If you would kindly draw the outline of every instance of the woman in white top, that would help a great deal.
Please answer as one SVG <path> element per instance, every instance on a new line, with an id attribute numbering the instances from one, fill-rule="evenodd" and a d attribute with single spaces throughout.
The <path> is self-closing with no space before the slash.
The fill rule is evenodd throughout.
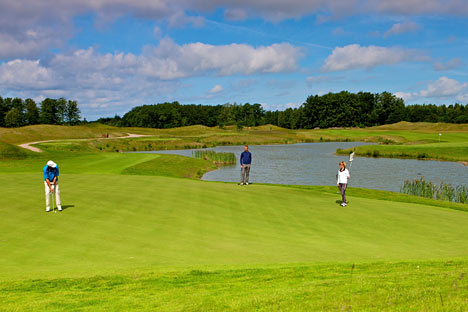
<path id="1" fill-rule="evenodd" d="M 342 160 L 339 164 L 340 169 L 338 170 L 337 177 L 337 185 L 341 193 L 342 197 L 342 202 L 341 206 L 346 206 L 346 196 L 345 194 L 348 180 L 350 177 L 349 171 L 346 168 L 346 163 Z"/>

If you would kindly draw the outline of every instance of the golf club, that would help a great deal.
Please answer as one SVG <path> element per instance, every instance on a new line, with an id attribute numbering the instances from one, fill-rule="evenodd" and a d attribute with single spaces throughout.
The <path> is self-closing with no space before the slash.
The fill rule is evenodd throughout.
<path id="1" fill-rule="evenodd" d="M 53 208 L 53 212 L 56 213 L 55 208 L 55 195 L 54 197 L 55 189 L 55 185 L 52 185 L 52 200 Z"/>

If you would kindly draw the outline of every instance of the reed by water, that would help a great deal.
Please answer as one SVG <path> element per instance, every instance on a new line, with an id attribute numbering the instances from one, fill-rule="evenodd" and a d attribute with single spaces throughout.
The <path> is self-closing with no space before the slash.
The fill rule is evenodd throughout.
<path id="1" fill-rule="evenodd" d="M 210 150 L 205 150 L 201 151 L 197 150 L 192 152 L 192 156 L 196 158 L 207 160 L 213 162 L 214 164 L 221 165 L 228 165 L 235 164 L 236 162 L 236 158 L 234 153 L 224 152 L 217 152 Z"/>
<path id="2" fill-rule="evenodd" d="M 422 176 L 421 178 L 412 180 L 405 180 L 400 192 L 403 193 L 416 196 L 429 198 L 438 200 L 442 200 L 461 203 L 468 203 L 468 186 L 461 185 L 455 186 L 441 182 L 437 183 L 434 183 L 430 181 L 426 181 Z"/>

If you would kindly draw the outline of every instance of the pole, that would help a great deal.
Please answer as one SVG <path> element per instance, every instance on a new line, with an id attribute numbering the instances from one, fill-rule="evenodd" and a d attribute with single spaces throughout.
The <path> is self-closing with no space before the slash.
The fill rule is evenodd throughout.
<path id="1" fill-rule="evenodd" d="M 55 185 L 52 185 L 52 191 L 53 189 L 52 195 L 53 211 L 55 213 L 56 213 L 55 208 L 55 193 L 54 195 L 55 191 Z"/>

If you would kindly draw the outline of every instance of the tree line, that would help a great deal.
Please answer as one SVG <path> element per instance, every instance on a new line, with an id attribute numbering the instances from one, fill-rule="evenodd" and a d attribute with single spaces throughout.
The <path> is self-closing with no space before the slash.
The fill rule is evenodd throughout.
<path id="1" fill-rule="evenodd" d="M 115 126 L 130 127 L 169 128 L 194 125 L 216 126 L 223 127 L 229 125 L 235 125 L 239 128 L 269 124 L 291 129 L 305 129 L 339 127 L 367 127 L 395 123 L 400 121 L 425 122 L 468 123 L 468 104 L 440 105 L 429 104 L 405 105 L 403 100 L 388 92 L 377 93 L 363 92 L 353 93 L 346 91 L 309 96 L 300 107 L 273 111 L 265 111 L 260 104 L 244 104 L 230 103 L 219 105 L 182 105 L 176 102 L 137 106 L 132 109 L 122 117 L 118 116 L 98 119 L 96 122 Z M 80 111 L 76 101 L 67 100 L 63 98 L 55 99 L 46 98 L 37 105 L 32 99 L 8 98 L 0 98 L 0 127 L 15 127 L 38 124 L 63 124 L 74 125 L 80 123 Z"/>
<path id="2" fill-rule="evenodd" d="M 16 127 L 39 124 L 65 125 L 75 125 L 80 123 L 81 114 L 77 101 L 67 100 L 63 98 L 55 99 L 45 98 L 38 107 L 35 101 L 29 98 L 25 100 L 18 98 L 4 98 L 0 97 L 0 127 Z"/>
<path id="3" fill-rule="evenodd" d="M 400 121 L 423 122 L 468 123 L 468 105 L 439 105 L 427 104 L 406 106 L 403 100 L 388 92 L 376 93 L 365 92 L 353 93 L 344 91 L 340 92 L 309 96 L 299 108 L 291 108 L 281 111 L 265 111 L 260 104 L 243 104 L 229 103 L 221 105 L 182 105 L 177 102 L 138 106 L 131 110 L 122 117 L 118 116 L 111 118 L 101 118 L 96 121 L 115 126 L 136 127 L 169 128 L 194 125 L 217 126 L 235 125 L 239 128 L 269 124 L 291 129 L 305 129 L 339 127 L 367 127 L 395 123 Z"/>
<path id="4" fill-rule="evenodd" d="M 161 104 L 136 106 L 122 117 L 118 116 L 111 118 L 99 118 L 97 122 L 116 126 L 133 127 L 170 128 L 185 126 L 196 125 L 215 126 L 236 125 L 240 127 L 247 126 L 257 126 L 264 123 L 265 112 L 260 104 L 251 104 L 247 103 L 242 105 L 237 104 L 211 105 L 182 105 L 178 102 L 166 103 Z"/>

